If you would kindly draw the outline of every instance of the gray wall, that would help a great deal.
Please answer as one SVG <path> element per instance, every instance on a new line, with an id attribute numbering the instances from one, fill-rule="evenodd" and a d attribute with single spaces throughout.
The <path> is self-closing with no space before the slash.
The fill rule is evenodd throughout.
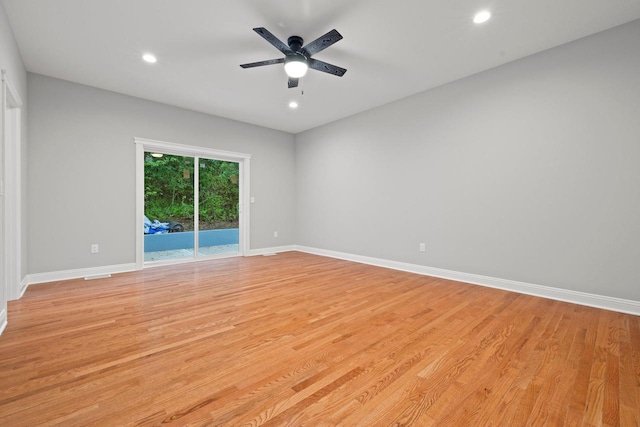
<path id="1" fill-rule="evenodd" d="M 22 194 L 22 213 L 26 212 L 27 206 L 25 194 L 27 186 L 27 167 L 26 169 L 27 156 L 27 74 L 24 66 L 7 17 L 4 6 L 0 1 L 0 69 L 7 69 L 8 76 L 23 102 L 22 111 L 21 148 L 20 146 L 21 156 L 22 187 L 20 190 Z M 24 214 L 22 216 L 22 227 L 21 231 L 22 247 L 22 253 L 21 264 L 19 274 L 20 279 L 24 278 L 27 272 L 26 235 L 27 237 L 27 222 Z M 0 293 L 0 311 L 6 307 L 5 290 L 1 288 Z"/>
<path id="2" fill-rule="evenodd" d="M 295 244 L 294 167 L 294 135 L 152 102 L 39 75 L 29 74 L 29 124 L 30 128 L 28 192 L 29 210 L 28 256 L 30 273 L 48 272 L 135 262 L 135 234 L 140 231 L 135 222 L 135 145 L 132 138 L 139 137 L 251 154 L 251 193 L 257 200 L 251 207 L 251 249 Z M 100 243 L 100 253 L 92 255 L 89 248 L 92 243 Z M 279 238 L 273 238 L 273 230 L 279 231 Z"/>
<path id="3" fill-rule="evenodd" d="M 640 20 L 301 134 L 296 136 L 297 212 L 297 241 L 300 245 L 386 259 L 640 301 Z M 427 252 L 418 252 L 419 242 L 426 242 Z"/>

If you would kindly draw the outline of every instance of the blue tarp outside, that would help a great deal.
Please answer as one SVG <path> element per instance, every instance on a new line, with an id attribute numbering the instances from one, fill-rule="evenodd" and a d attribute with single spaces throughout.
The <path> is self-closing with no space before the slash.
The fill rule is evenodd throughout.
<path id="1" fill-rule="evenodd" d="M 152 223 L 145 215 L 144 218 L 144 234 L 165 234 L 169 232 L 169 223 L 162 223 L 155 219 Z"/>

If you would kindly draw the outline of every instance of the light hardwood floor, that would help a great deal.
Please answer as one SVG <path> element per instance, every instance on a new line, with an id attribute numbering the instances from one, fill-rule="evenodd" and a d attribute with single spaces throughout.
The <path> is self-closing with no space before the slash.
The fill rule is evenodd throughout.
<path id="1" fill-rule="evenodd" d="M 292 252 L 270 257 L 237 258 L 150 269 L 92 281 L 78 280 L 31 286 L 21 300 L 9 303 L 9 325 L 0 339 L 0 426 L 242 425 L 371 426 L 377 425 L 456 426 L 613 425 L 640 426 L 640 317 L 607 311 L 306 254 Z"/>

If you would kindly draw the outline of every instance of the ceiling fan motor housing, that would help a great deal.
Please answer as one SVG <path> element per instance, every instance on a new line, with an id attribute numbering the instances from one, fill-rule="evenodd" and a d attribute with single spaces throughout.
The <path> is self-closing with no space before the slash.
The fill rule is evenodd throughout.
<path id="1" fill-rule="evenodd" d="M 299 52 L 301 49 L 303 45 L 303 40 L 301 37 L 297 36 L 292 36 L 288 38 L 288 44 L 292 51 L 295 52 Z"/>

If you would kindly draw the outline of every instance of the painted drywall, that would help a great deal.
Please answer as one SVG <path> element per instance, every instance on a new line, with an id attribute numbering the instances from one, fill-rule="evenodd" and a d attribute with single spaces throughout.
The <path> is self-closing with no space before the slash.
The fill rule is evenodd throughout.
<path id="1" fill-rule="evenodd" d="M 11 82 L 23 102 L 21 117 L 21 144 L 20 148 L 21 156 L 21 195 L 22 213 L 26 212 L 26 175 L 27 119 L 26 115 L 27 109 L 27 73 L 24 66 L 5 11 L 4 6 L 0 1 L 0 69 L 7 70 L 7 76 Z M 22 219 L 20 235 L 21 241 L 23 242 L 21 246 L 22 250 L 21 263 L 18 273 L 20 279 L 25 277 L 27 270 L 26 242 L 27 230 L 27 221 L 22 214 Z M 6 308 L 6 301 L 7 297 L 5 288 L 0 285 L 0 313 Z"/>
<path id="2" fill-rule="evenodd" d="M 29 91 L 29 121 L 30 127 L 28 192 L 29 210 L 28 256 L 30 273 L 42 273 L 131 263 L 135 262 L 135 233 L 142 231 L 135 223 L 135 145 L 132 138 L 137 137 L 251 154 L 251 194 L 256 198 L 250 209 L 250 227 L 251 249 L 294 244 L 295 239 L 294 170 L 294 135 L 182 109 L 31 73 L 28 77 Z M 89 253 L 92 242 L 101 245 L 99 254 Z M 279 238 L 273 238 L 273 230 L 279 231 Z"/>
<path id="3" fill-rule="evenodd" d="M 559 288 L 640 301 L 640 73 L 640 20 L 627 24 L 301 134 L 296 135 L 297 244 L 304 246 L 439 268 Z M 420 242 L 426 243 L 426 252 L 418 252 Z"/>

